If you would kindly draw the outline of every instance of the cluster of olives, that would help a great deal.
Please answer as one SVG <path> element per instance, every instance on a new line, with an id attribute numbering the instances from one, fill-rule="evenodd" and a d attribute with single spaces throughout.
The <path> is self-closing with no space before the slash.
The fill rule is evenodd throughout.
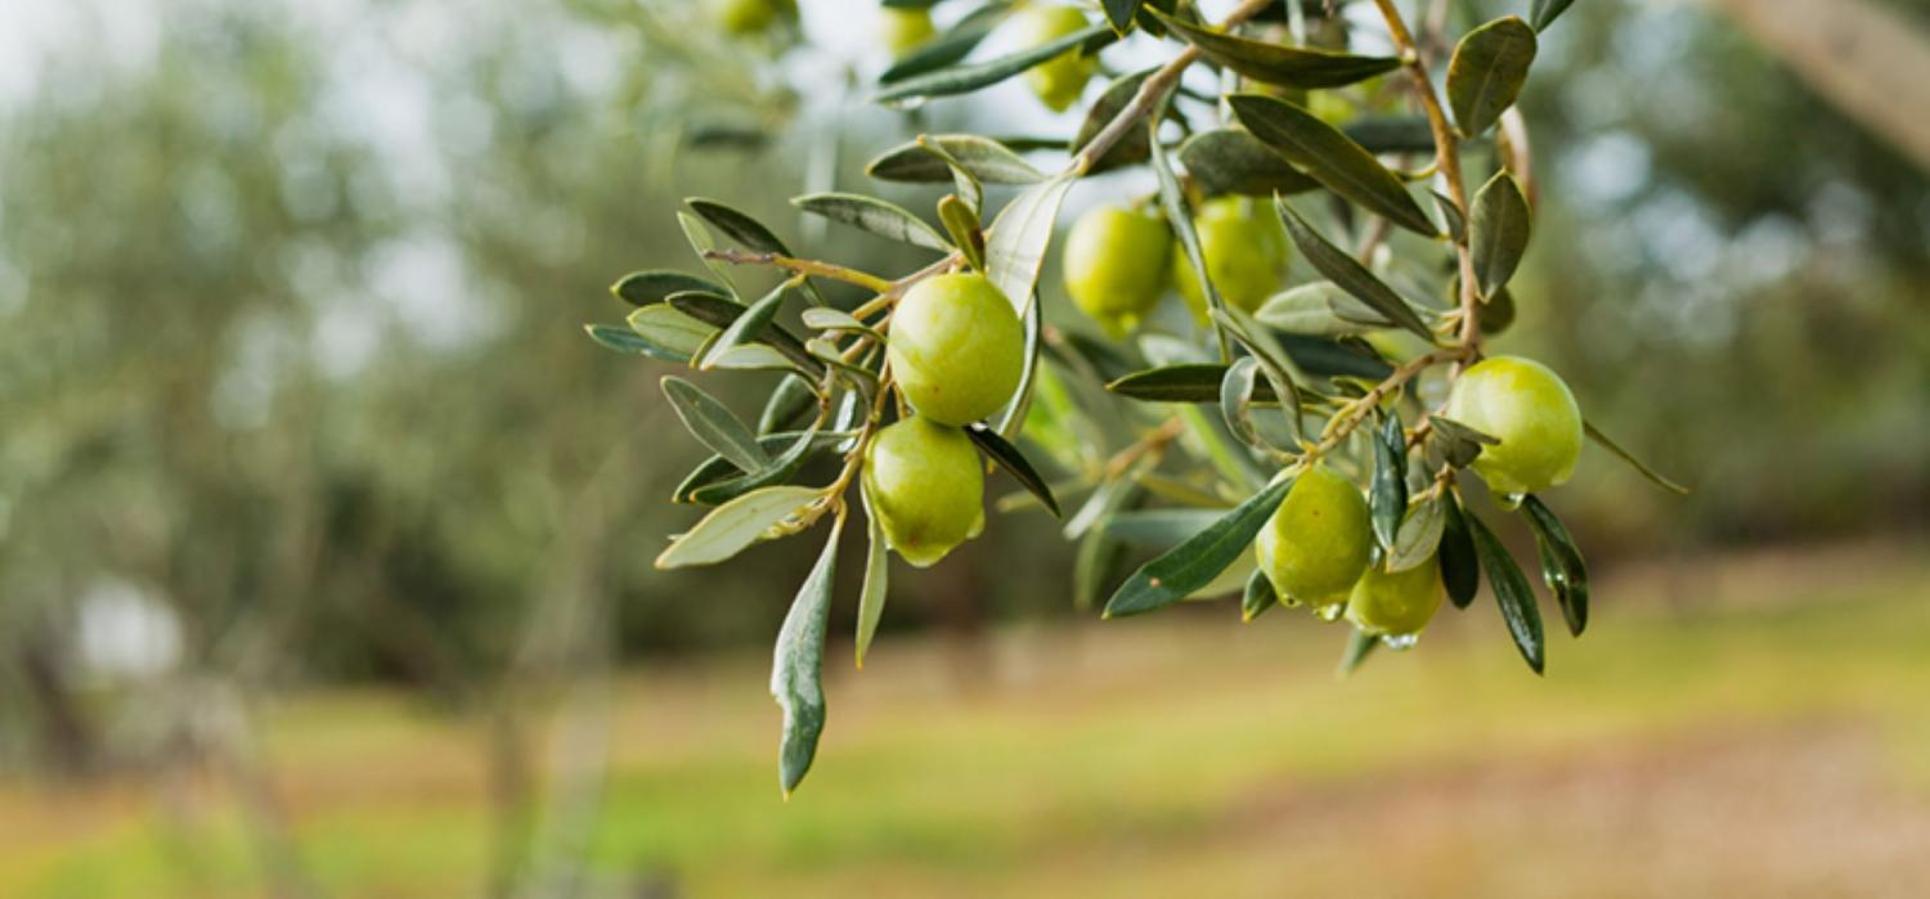
<path id="1" fill-rule="evenodd" d="M 1023 375 L 1024 329 L 1008 299 L 981 274 L 964 272 L 931 277 L 913 286 L 897 304 L 890 323 L 887 359 L 900 396 L 914 413 L 876 432 L 865 452 L 863 488 L 890 546 L 912 565 L 928 567 L 983 529 L 983 468 L 975 446 L 961 428 L 995 413 L 1009 402 Z"/>
<path id="2" fill-rule="evenodd" d="M 1401 570 L 1390 570 L 1388 559 L 1377 560 L 1368 504 L 1360 487 L 1318 462 L 1302 472 L 1254 543 L 1259 566 L 1282 601 L 1306 605 L 1331 618 L 1343 613 L 1360 631 L 1400 641 L 1411 640 L 1424 628 L 1440 605 L 1445 592 L 1438 562 L 1434 557 Z M 1468 368 L 1454 384 L 1445 410 L 1448 416 L 1500 440 L 1486 447 L 1471 467 L 1496 491 L 1509 494 L 1529 493 L 1566 482 L 1580 454 L 1583 429 L 1579 408 L 1563 380 L 1538 362 L 1516 357 L 1494 357 Z"/>
<path id="3" fill-rule="evenodd" d="M 1091 210 L 1076 220 L 1068 236 L 1062 259 L 1063 285 L 1076 306 L 1115 338 L 1131 332 L 1152 312 L 1171 285 L 1182 296 L 1196 324 L 1207 326 L 1210 313 L 1196 271 L 1165 220 L 1152 210 L 1111 204 Z M 1247 313 L 1256 310 L 1277 290 L 1287 274 L 1292 248 L 1281 221 L 1261 202 L 1248 197 L 1224 196 L 1204 202 L 1194 222 L 1208 275 L 1224 302 Z"/>

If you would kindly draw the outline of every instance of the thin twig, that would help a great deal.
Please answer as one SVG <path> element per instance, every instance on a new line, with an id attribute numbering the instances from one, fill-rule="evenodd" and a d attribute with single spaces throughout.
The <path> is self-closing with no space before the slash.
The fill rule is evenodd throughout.
<path id="1" fill-rule="evenodd" d="M 807 275 L 818 276 L 853 284 L 881 293 L 892 290 L 893 282 L 878 276 L 847 267 L 821 261 L 796 258 L 774 253 L 752 252 L 730 249 L 705 251 L 702 258 L 742 265 L 768 265 Z"/>

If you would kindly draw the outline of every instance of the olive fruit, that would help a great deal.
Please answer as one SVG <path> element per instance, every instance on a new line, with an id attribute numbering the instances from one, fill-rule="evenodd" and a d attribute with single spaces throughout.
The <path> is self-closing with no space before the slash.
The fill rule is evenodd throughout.
<path id="1" fill-rule="evenodd" d="M 709 0 L 708 7 L 711 16 L 718 26 L 727 33 L 736 36 L 747 36 L 764 31 L 780 21 L 796 21 L 798 11 L 795 0 Z"/>
<path id="2" fill-rule="evenodd" d="M 879 25 L 879 37 L 894 58 L 901 58 L 928 42 L 936 33 L 929 11 L 924 8 L 908 7 L 882 7 Z"/>
<path id="3" fill-rule="evenodd" d="M 1431 555 L 1427 560 L 1412 568 L 1390 573 L 1377 566 L 1370 567 L 1355 584 L 1348 599 L 1345 616 L 1361 630 L 1369 634 L 1398 638 L 1411 638 L 1425 627 L 1440 605 L 1445 592 L 1437 557 Z"/>
<path id="4" fill-rule="evenodd" d="M 1550 368 L 1529 359 L 1505 356 L 1487 359 L 1463 371 L 1452 388 L 1445 412 L 1447 417 L 1499 439 L 1500 444 L 1484 446 L 1472 465 L 1492 489 L 1504 494 L 1529 494 L 1567 481 L 1579 457 L 1583 438 L 1583 423 L 1577 403 L 1565 383 Z"/>
<path id="5" fill-rule="evenodd" d="M 1076 102 L 1097 70 L 1098 59 L 1081 54 L 1076 47 L 1028 70 L 1026 76 L 1028 84 L 1044 105 L 1056 112 L 1064 111 Z M 1036 48 L 1060 39 L 1088 27 L 1089 23 L 1084 14 L 1076 7 L 1054 4 L 1029 4 L 1020 13 L 1016 24 L 1020 49 Z"/>
<path id="6" fill-rule="evenodd" d="M 1158 302 L 1169 279 L 1171 232 L 1164 219 L 1156 214 L 1117 205 L 1098 207 L 1080 217 L 1070 230 L 1065 244 L 1062 267 L 1066 291 L 1078 308 L 1099 323 L 1115 339 L 1133 330 Z"/>
<path id="7" fill-rule="evenodd" d="M 982 419 L 1006 405 L 1021 379 L 1024 351 L 1023 327 L 1006 297 L 983 276 L 972 272 L 934 276 L 918 283 L 900 300 L 891 319 L 888 346 L 891 369 L 903 397 L 919 414 L 941 424 L 960 426 Z"/>
<path id="8" fill-rule="evenodd" d="M 1269 207 L 1248 197 L 1224 196 L 1206 202 L 1195 219 L 1195 227 L 1211 281 L 1226 304 L 1251 313 L 1271 297 L 1287 274 L 1291 248 L 1282 223 Z M 1210 317 L 1195 269 L 1177 242 L 1173 248 L 1175 282 L 1197 322 L 1204 326 Z"/>
<path id="9" fill-rule="evenodd" d="M 920 415 L 898 421 L 878 431 L 864 453 L 863 486 L 871 514 L 876 515 L 889 545 L 914 567 L 929 567 L 961 543 L 978 535 L 983 527 L 983 467 L 972 441 L 958 428 L 938 424 Z"/>
<path id="10" fill-rule="evenodd" d="M 1346 601 L 1348 592 L 1368 566 L 1373 545 L 1369 507 L 1356 485 L 1322 465 L 1316 465 L 1299 476 L 1278 508 L 1256 536 L 1255 547 L 1258 564 L 1280 594 L 1318 609 Z"/>

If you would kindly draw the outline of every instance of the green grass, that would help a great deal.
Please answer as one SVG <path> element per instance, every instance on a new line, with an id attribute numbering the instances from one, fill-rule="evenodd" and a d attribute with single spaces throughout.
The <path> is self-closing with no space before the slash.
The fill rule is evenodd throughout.
<path id="1" fill-rule="evenodd" d="M 1548 676 L 1536 679 L 1517 658 L 1488 599 L 1445 617 L 1413 653 L 1378 653 L 1355 678 L 1333 681 L 1342 632 L 1285 609 L 1243 627 L 1230 607 L 1067 629 L 1008 632 L 980 659 L 954 657 L 941 642 L 881 645 L 860 674 L 834 652 L 828 730 L 815 770 L 791 802 L 780 802 L 775 775 L 776 717 L 758 655 L 630 674 L 618 686 L 610 742 L 613 761 L 591 850 L 594 870 L 609 883 L 660 877 L 691 895 L 920 895 L 1408 893 L 1623 895 L 1650 892 L 1842 892 L 1930 877 L 1930 857 L 1889 847 L 1930 822 L 1930 561 L 1911 546 L 1873 556 L 1737 566 L 1689 584 L 1695 603 L 1678 612 L 1654 599 L 1652 578 L 1607 579 L 1587 639 L 1552 636 Z M 269 746 L 296 812 L 303 859 L 339 893 L 388 896 L 470 894 L 482 885 L 490 855 L 480 725 L 440 719 L 387 695 L 341 694 L 294 700 L 273 715 Z M 0 894 L 61 896 L 252 895 L 260 882 L 249 844 L 225 793 L 210 789 L 197 822 L 185 835 L 139 792 L 75 799 L 16 790 L 0 793 L 0 836 L 50 808 L 74 820 L 57 835 L 0 847 Z M 1757 856 L 1749 845 L 1806 847 Z"/>

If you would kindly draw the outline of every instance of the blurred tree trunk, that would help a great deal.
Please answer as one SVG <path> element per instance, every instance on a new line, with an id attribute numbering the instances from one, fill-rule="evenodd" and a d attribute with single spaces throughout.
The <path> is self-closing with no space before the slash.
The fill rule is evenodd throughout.
<path id="1" fill-rule="evenodd" d="M 1930 37 L 1903 16 L 1870 0 L 1708 0 L 1762 46 L 1785 63 L 1821 97 L 1911 158 L 1920 167 L 1930 172 L 1930 80 Z"/>

